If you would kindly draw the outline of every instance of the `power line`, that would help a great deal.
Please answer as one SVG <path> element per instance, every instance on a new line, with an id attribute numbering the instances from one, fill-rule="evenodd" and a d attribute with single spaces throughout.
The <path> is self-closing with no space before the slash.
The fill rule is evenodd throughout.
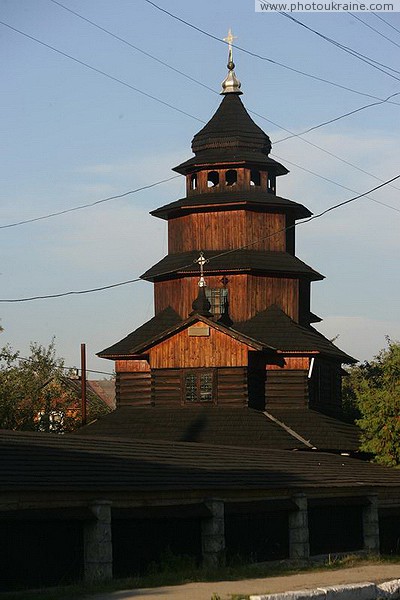
<path id="1" fill-rule="evenodd" d="M 81 295 L 89 293 L 101 291 L 130 284 L 141 281 L 140 277 L 135 279 L 129 280 L 113 284 L 85 290 L 75 291 L 70 291 L 61 293 L 45 295 L 41 295 L 19 299 L 0 299 L 0 302 L 5 303 L 27 302 L 30 301 L 43 299 L 56 298 L 72 295 Z"/>
<path id="2" fill-rule="evenodd" d="M 332 206 L 319 213 L 308 218 L 298 223 L 294 223 L 277 231 L 267 235 L 252 242 L 237 248 L 223 252 L 208 259 L 209 262 L 217 258 L 245 249 L 269 238 L 277 234 L 294 228 L 300 225 L 304 224 L 321 217 L 329 212 L 339 208 L 365 196 L 379 189 L 400 178 L 400 174 L 368 191 Z"/>
<path id="3" fill-rule="evenodd" d="M 163 183 L 168 182 L 181 176 L 180 175 L 176 175 L 169 178 L 161 180 L 157 182 L 134 189 L 121 194 L 98 200 L 94 202 L 85 204 L 71 208 L 33 218 L 12 223 L 0 226 L 0 229 L 10 228 L 50 218 L 94 206 L 103 203 L 137 193 L 137 192 L 152 188 Z"/>
<path id="4" fill-rule="evenodd" d="M 291 134 L 292 137 L 299 137 L 303 141 L 308 144 L 324 152 L 340 161 L 349 166 L 358 170 L 363 173 L 368 175 L 379 181 L 383 181 L 382 179 L 376 176 L 346 160 L 314 143 L 301 137 L 302 134 L 297 134 L 282 126 L 259 114 L 254 111 L 249 111 L 252 113 L 265 120 L 286 131 Z M 115 81 L 132 88 L 134 91 L 138 91 L 142 93 L 141 91 L 118 79 L 83 62 L 45 43 L 30 35 L 20 31 L 1 21 L 0 22 L 15 31 L 19 33 L 60 54 L 75 61 L 76 62 L 110 78 Z M 58 214 L 63 214 L 64 211 L 60 211 L 60 213 L 56 213 L 33 219 L 7 225 L 0 228 L 4 228 L 11 227 L 42 219 L 43 218 L 48 218 L 51 216 L 55 216 Z M 190 116 L 199 121 L 204 123 L 204 121 L 177 108 L 160 100 L 161 103 L 166 105 L 169 107 L 184 113 L 185 115 Z M 160 9 L 162 12 L 166 12 L 172 16 L 175 16 L 170 13 L 159 7 L 149 0 L 144 0 Z M 225 42 L 216 37 L 201 30 L 199 30 L 203 33 L 225 44 Z M 379 103 L 390 102 L 390 97 L 383 100 L 381 98 Z M 82 207 L 78 207 L 76 208 L 68 210 L 64 212 L 69 212 L 73 210 L 78 210 Z M 157 99 L 156 98 L 147 94 L 143 92 L 143 93 L 153 99 Z M 365 107 L 361 107 L 357 110 L 362 110 L 368 107 L 369 105 Z M 248 53 L 255 56 L 260 56 L 253 53 L 246 51 Z M 322 127 L 323 123 L 318 126 L 314 126 L 314 128 Z M 99 203 L 108 199 L 97 201 Z M 342 117 L 336 117 L 335 120 L 337 120 Z M 175 17 L 179 20 L 182 21 L 179 17 Z M 397 189 L 400 189 L 395 186 L 391 186 Z M 185 24 L 192 25 L 184 21 Z M 54 3 L 64 6 L 57 2 Z M 71 11 L 75 14 L 79 14 L 73 11 Z M 196 26 L 192 26 L 197 30 Z M 241 47 L 234 46 L 239 49 Z M 82 208 L 86 208 L 85 204 Z M 278 140 L 278 142 L 283 141 L 283 140 Z M 83 17 L 84 21 L 87 19 Z M 391 96 L 397 95 L 396 93 Z M 102 28 L 99 26 L 100 29 L 104 29 Z"/>
<path id="5" fill-rule="evenodd" d="M 292 165 L 297 168 L 323 180 L 333 184 L 334 185 L 341 188 L 354 193 L 360 193 L 355 190 L 337 182 L 337 181 L 331 179 L 317 173 L 298 164 L 282 158 L 274 154 L 273 157 L 279 160 L 284 160 L 288 164 Z M 373 198 L 371 196 L 367 196 L 370 200 L 376 203 L 400 213 L 400 209 L 388 204 Z M 399 189 L 396 187 L 391 185 L 390 187 L 394 187 L 395 189 Z"/>
<path id="6" fill-rule="evenodd" d="M 213 256 L 207 261 L 210 262 L 221 256 L 247 248 L 277 234 L 321 217 L 327 213 L 353 202 L 358 199 L 366 196 L 375 191 L 384 187 L 394 181 L 400 178 L 400 174 L 367 191 L 330 207 L 319 213 L 299 223 L 295 223 L 278 231 L 257 239 L 250 243 L 224 252 Z M 71 291 L 62 293 L 37 296 L 27 298 L 13 299 L 0 299 L 1 303 L 17 303 L 43 299 L 57 298 L 72 295 L 79 295 L 101 291 L 142 281 L 141 278 L 134 279 L 105 286 L 79 291 Z M 192 265 L 193 263 L 192 263 L 158 274 L 158 276 L 178 272 Z"/>
<path id="7" fill-rule="evenodd" d="M 355 14 L 351 12 L 348 13 L 355 19 L 361 23 L 366 27 L 370 29 L 394 45 L 400 48 L 400 44 L 399 44 L 387 36 L 385 35 L 377 29 L 372 26 L 368 23 Z"/>
<path id="8" fill-rule="evenodd" d="M 57 0 L 49 0 L 52 2 L 86 22 L 125 44 L 149 57 L 194 82 L 202 86 L 216 94 L 219 94 L 215 90 L 165 62 L 160 60 L 149 53 L 130 43 L 130 42 L 108 30 L 73 10 L 65 6 Z M 369 104 L 319 124 L 314 126 L 303 132 L 297 134 L 289 131 L 284 127 L 249 109 L 249 112 L 263 119 L 284 130 L 288 131 L 291 135 L 274 142 L 274 144 L 284 141 L 293 137 L 300 137 L 309 132 L 317 129 L 368 108 L 378 104 L 389 102 L 390 99 L 400 94 L 400 92 L 391 95 L 384 99 L 381 99 L 374 103 Z M 334 157 L 357 169 L 358 167 L 347 161 L 338 157 L 332 153 L 329 153 Z M 322 147 L 315 145 L 316 148 L 325 151 Z M 370 174 L 364 170 L 360 170 L 365 174 Z M 383 181 L 381 178 L 375 177 L 378 181 Z M 219 41 L 225 43 L 223 40 L 217 40 Z M 303 140 L 310 144 L 311 142 Z M 156 6 L 153 2 L 152 5 Z M 213 38 L 215 37 L 210 34 Z"/>
<path id="9" fill-rule="evenodd" d="M 69 371 L 81 371 L 82 369 L 75 366 L 74 367 L 68 366 L 64 366 L 56 365 L 56 368 Z M 114 375 L 114 373 L 112 372 L 106 372 L 97 370 L 87 369 L 86 368 L 86 372 L 93 373 L 108 375 Z M 28 358 L 18 355 L 15 360 L 26 362 L 34 362 L 35 358 Z"/>
<path id="10" fill-rule="evenodd" d="M 400 33 L 400 29 L 397 28 L 387 21 L 382 17 L 376 13 L 374 12 L 372 12 L 373 15 L 380 20 L 397 32 Z"/>
<path id="11" fill-rule="evenodd" d="M 306 72 L 295 68 L 288 65 L 251 51 L 236 44 L 231 44 L 232 47 L 244 53 L 259 59 L 281 67 L 296 73 L 313 79 L 345 90 L 354 93 L 375 99 L 379 99 L 377 97 L 372 95 L 343 85 Z M 174 19 L 208 37 L 226 45 L 226 42 L 214 35 L 202 29 L 154 3 L 152 0 L 143 0 L 158 10 Z"/>
<path id="12" fill-rule="evenodd" d="M 0 23 L 23 35 L 56 52 L 81 64 L 86 67 L 127 86 L 134 90 L 139 92 L 175 110 L 193 118 L 202 123 L 206 123 L 204 121 L 163 101 L 155 97 L 135 88 L 129 84 L 91 66 L 43 42 L 32 36 L 12 27 L 4 22 L 0 21 Z M 382 181 L 383 180 L 375 176 L 340 157 L 307 140 L 303 141 L 334 157 L 346 164 L 364 173 L 371 176 L 377 180 Z M 266 120 L 287 131 L 291 134 L 300 137 L 301 134 L 297 134 L 279 125 L 252 111 L 256 115 Z M 151 0 L 144 0 L 146 1 L 168 14 L 175 16 L 154 4 Z M 200 31 L 225 44 L 225 42 L 216 37 L 201 30 Z M 246 50 L 246 52 L 254 56 L 260 56 Z M 183 20 L 176 16 L 178 20 L 182 21 Z M 241 48 L 235 45 L 236 48 L 241 49 Z M 195 26 L 192 26 L 196 29 L 199 29 Z M 185 20 L 183 23 L 188 24 Z"/>
<path id="13" fill-rule="evenodd" d="M 387 69 L 396 73 L 400 74 L 400 71 L 379 62 L 358 52 L 351 48 L 342 44 L 310 27 L 301 21 L 289 14 L 279 10 L 279 14 L 287 18 L 331 44 L 370 66 L 379 71 L 400 82 L 400 78 L 384 70 Z M 383 69 L 379 67 L 385 67 Z"/>
<path id="14" fill-rule="evenodd" d="M 74 11 L 65 6 L 56 0 L 50 0 L 50 1 L 78 17 L 88 23 L 116 39 L 142 53 L 196 83 L 217 94 L 219 93 L 195 79 L 165 62 L 158 59 L 152 55 L 133 45 L 125 39 L 104 28 L 93 21 Z M 400 93 L 395 93 L 384 99 L 380 99 L 375 103 L 369 104 L 314 126 L 303 132 L 297 134 L 292 132 L 281 125 L 270 120 L 256 112 L 249 109 L 250 113 L 255 115 L 292 134 L 273 143 L 275 144 L 284 141 L 293 137 L 300 137 L 306 133 L 324 126 L 361 111 L 374 105 L 389 102 L 390 99 L 400 94 Z M 369 174 L 368 172 L 345 160 L 315 144 L 312 143 L 307 140 L 302 140 L 322 151 L 327 152 L 332 156 L 354 168 L 358 169 L 365 174 Z M 206 32 L 199 30 L 207 35 L 225 44 L 225 42 Z M 384 180 L 370 174 L 374 178 L 379 181 Z M 188 25 L 188 23 L 178 17 L 178 19 Z M 161 10 L 172 16 L 172 13 L 159 9 Z M 149 3 L 158 8 L 160 8 L 152 2 Z"/>
<path id="15" fill-rule="evenodd" d="M 68 54 L 14 27 L 3 21 L 0 21 L 0 24 L 33 41 L 83 66 L 90 70 L 102 75 L 140 94 L 174 110 L 199 122 L 205 123 L 205 121 L 155 96 L 137 88 L 126 82 L 97 68 L 92 66 L 87 63 Z"/>
<path id="16" fill-rule="evenodd" d="M 179 74 L 202 87 L 217 94 L 216 90 L 178 69 L 148 52 L 135 45 L 123 38 L 77 12 L 66 6 L 56 0 L 49 0 L 60 7 L 100 30 L 133 49 L 139 52 L 171 70 Z"/>
<path id="17" fill-rule="evenodd" d="M 281 139 L 274 141 L 274 145 L 281 142 L 285 141 L 294 137 L 299 137 L 324 126 L 333 123 L 346 117 L 350 116 L 368 108 L 388 102 L 392 98 L 396 96 L 400 95 L 400 91 L 390 95 L 386 99 L 368 104 L 353 110 L 321 123 L 311 127 L 297 134 L 293 134 Z"/>

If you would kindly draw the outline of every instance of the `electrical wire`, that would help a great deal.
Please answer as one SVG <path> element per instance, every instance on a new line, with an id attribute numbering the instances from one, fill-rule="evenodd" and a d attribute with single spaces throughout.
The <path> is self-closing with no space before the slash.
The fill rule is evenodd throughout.
<path id="1" fill-rule="evenodd" d="M 133 45 L 125 39 L 104 28 L 91 20 L 65 6 L 57 0 L 50 0 L 50 1 L 81 19 L 125 44 L 144 54 L 192 81 L 206 88 L 214 93 L 219 94 L 216 91 L 183 72 L 165 62 L 160 60 L 152 55 Z M 384 99 L 381 99 L 374 103 L 369 104 L 314 126 L 303 132 L 297 134 L 292 132 L 281 125 L 272 121 L 252 110 L 248 109 L 250 113 L 255 115 L 292 134 L 273 143 L 275 144 L 294 137 L 300 137 L 309 132 L 317 129 L 351 115 L 378 104 L 389 102 L 394 97 L 400 94 L 398 91 Z M 354 168 L 358 169 L 360 168 L 332 153 L 328 153 L 332 156 Z M 325 152 L 324 148 L 305 140 L 303 140 L 320 150 Z M 372 177 L 379 181 L 384 180 L 372 175 Z M 362 169 L 360 170 L 365 174 L 370 174 Z M 222 39 L 217 41 L 225 43 Z M 151 2 L 152 5 L 156 6 L 155 4 Z"/>
<path id="2" fill-rule="evenodd" d="M 174 110 L 199 122 L 206 123 L 203 120 L 165 101 L 134 86 L 102 70 L 92 66 L 85 62 L 52 46 L 25 32 L 16 28 L 5 22 L 0 20 L 0 24 L 21 35 L 71 60 L 92 71 L 102 75 L 140 94 Z"/>
<path id="3" fill-rule="evenodd" d="M 66 6 L 57 0 L 48 0 L 93 26 L 121 42 L 155 61 L 169 69 L 177 73 L 196 84 L 214 93 L 219 95 L 218 91 L 189 75 L 181 70 L 162 60 L 125 39 L 100 25 L 99 24 Z M 377 100 L 386 102 L 388 100 L 383 100 L 377 97 L 367 94 L 359 93 L 362 95 L 366 95 Z M 202 33 L 209 35 L 214 39 L 218 39 L 219 42 L 226 43 L 222 40 L 220 40 L 211 34 L 201 30 Z M 237 48 L 234 44 L 233 47 Z M 250 109 L 249 112 L 253 112 Z M 365 108 L 369 106 L 368 104 Z"/>
<path id="4" fill-rule="evenodd" d="M 4 22 L 0 21 L 1 24 L 5 25 L 15 31 L 62 55 L 75 61 L 76 62 L 110 78 L 115 81 L 127 86 L 151 98 L 156 100 L 169 107 L 195 119 L 196 120 L 204 124 L 205 121 L 167 103 L 135 88 L 129 84 L 91 66 L 43 42 L 32 36 L 12 27 Z M 367 171 L 327 150 L 323 149 L 322 147 L 307 140 L 303 140 L 308 144 L 326 153 L 351 167 L 356 169 L 365 174 L 369 175 L 379 181 L 384 181 L 380 178 L 373 175 Z M 250 111 L 254 114 L 277 126 L 291 134 L 291 135 L 302 139 L 301 134 L 297 134 L 257 113 Z M 207 34 L 221 42 L 226 43 L 211 34 Z M 149 0 L 144 0 L 155 6 L 157 6 Z M 382 102 L 389 101 L 387 98 L 386 100 L 382 100 Z M 168 12 L 163 9 L 159 9 L 164 12 Z M 182 20 L 178 17 L 179 20 Z"/>
<path id="5" fill-rule="evenodd" d="M 131 190 L 124 193 L 112 196 L 89 203 L 52 213 L 33 218 L 11 223 L 5 225 L 1 225 L 0 229 L 10 228 L 42 220 L 91 207 L 113 200 L 125 197 L 129 195 L 134 194 L 140 191 L 146 190 L 180 177 L 180 175 L 176 175 L 169 178 L 161 180 L 160 181 Z"/>
<path id="6" fill-rule="evenodd" d="M 355 19 L 361 23 L 366 27 L 370 29 L 391 43 L 399 48 L 400 48 L 400 44 L 399 44 L 390 38 L 385 35 L 377 29 L 372 26 L 368 23 L 355 14 L 356 13 L 349 12 L 350 15 Z"/>
<path id="7" fill-rule="evenodd" d="M 281 229 L 240 247 L 231 250 L 225 251 L 208 259 L 209 262 L 223 256 L 245 249 L 269 238 L 279 233 L 285 232 L 298 226 L 312 221 L 319 218 L 328 213 L 339 208 L 355 201 L 383 187 L 396 180 L 400 179 L 400 174 L 387 181 L 365 192 L 327 208 L 319 213 L 303 220 Z"/>
<path id="8" fill-rule="evenodd" d="M 244 53 L 259 59 L 281 67 L 296 73 L 313 79 L 345 90 L 354 93 L 375 99 L 379 99 L 376 96 L 351 88 L 323 78 L 292 67 L 288 65 L 251 51 L 236 44 L 231 44 L 232 47 Z M 166 14 L 172 18 L 208 37 L 226 45 L 228 44 L 216 36 L 183 19 L 177 15 L 161 7 L 151 0 L 143 0 L 161 12 Z"/>
<path id="9" fill-rule="evenodd" d="M 278 143 L 290 137 L 298 137 L 310 145 L 324 152 L 340 161 L 349 166 L 358 170 L 363 173 L 368 175 L 379 181 L 383 181 L 382 179 L 357 166 L 350 162 L 325 149 L 320 146 L 302 138 L 302 133 L 297 134 L 263 116 L 258 113 L 254 111 L 249 111 L 261 118 L 290 133 L 291 135 L 274 143 Z M 44 216 L 15 223 L 9 224 L 4 226 L 0 226 L 0 229 L 11 227 L 52 217 L 52 216 L 56 216 L 59 214 L 64 214 L 64 212 L 71 212 L 74 210 L 80 210 L 81 208 L 85 208 L 91 205 L 84 205 L 81 207 L 77 207 L 49 215 L 44 215 Z M 61 54 L 66 57 L 71 59 L 91 69 L 92 67 L 86 63 L 85 63 L 66 54 L 34 37 L 24 33 L 0 21 L 3 24 L 17 32 L 22 34 L 35 41 Z M 320 128 L 324 125 L 349 115 L 364 109 L 374 105 L 376 103 L 372 103 L 372 104 L 362 107 L 344 115 L 335 118 L 331 120 L 313 127 L 309 130 Z M 97 72 L 110 77 L 114 80 L 124 84 L 125 83 L 97 69 L 93 68 Z M 378 104 L 390 101 L 390 98 L 399 94 L 395 93 L 387 98 L 378 102 Z M 202 120 L 179 109 L 176 110 L 183 112 L 187 115 L 192 117 L 201 122 L 204 123 Z M 93 22 L 88 20 L 90 23 L 99 28 L 114 36 L 114 35 L 103 28 L 102 28 Z M 216 37 L 206 33 L 201 30 L 202 32 L 207 34 L 221 42 L 225 44 L 225 42 Z M 50 0 L 56 4 L 65 8 L 64 5 L 54 0 Z M 106 201 L 109 199 L 104 199 L 91 204 L 93 205 L 102 202 Z M 87 20 L 85 17 L 83 17 L 74 11 L 69 11 L 86 20 Z M 176 109 L 176 107 L 174 107 L 161 101 L 161 103 L 165 104 L 171 108 Z M 149 0 L 144 0 L 151 2 L 149 3 L 159 8 L 159 7 Z M 124 41 L 130 45 L 130 44 L 118 36 L 115 36 L 119 39 Z M 400 189 L 395 186 L 390 186 L 396 189 Z M 137 91 L 137 88 L 131 88 Z M 155 97 L 151 96 L 151 98 L 156 99 Z M 177 20 L 181 20 L 179 16 Z M 209 90 L 214 91 L 210 87 Z M 164 9 L 159 9 L 164 12 Z M 162 63 L 166 65 L 168 63 Z M 196 82 L 202 84 L 196 80 Z M 156 183 L 151 185 L 157 185 Z M 387 207 L 394 208 L 389 206 Z M 166 11 L 169 15 L 168 11 Z M 136 47 L 132 46 L 136 49 Z M 188 24 L 187 22 L 184 23 Z M 182 72 L 179 73 L 183 74 Z M 113 199 L 114 197 L 110 198 Z"/>
<path id="10" fill-rule="evenodd" d="M 382 104 L 388 102 L 392 98 L 396 96 L 400 95 L 400 92 L 395 92 L 397 93 L 392 94 L 385 99 L 380 101 L 375 102 L 365 105 L 353 110 L 321 123 L 311 127 L 297 134 L 293 134 L 280 139 L 274 141 L 274 145 L 295 137 L 299 137 L 324 126 L 338 121 L 346 117 L 350 116 L 368 108 Z"/>
<path id="11" fill-rule="evenodd" d="M 359 192 L 355 190 L 337 182 L 336 181 L 319 174 L 298 164 L 282 158 L 276 155 L 270 155 L 274 158 L 280 160 L 284 160 L 284 162 L 293 166 L 314 176 L 330 183 L 336 186 L 351 192 L 358 194 Z M 392 211 L 400 212 L 400 209 L 388 204 L 373 198 L 371 196 L 367 196 L 370 200 L 385 207 L 394 210 Z M 394 187 L 395 189 L 399 189 L 396 187 L 391 185 L 390 187 Z"/>
<path id="12" fill-rule="evenodd" d="M 82 369 L 74 366 L 75 367 L 67 366 L 61 366 L 57 365 L 57 368 L 64 370 L 77 372 L 78 371 L 82 371 Z M 106 372 L 97 370 L 87 369 L 86 368 L 86 372 L 93 373 L 108 375 L 112 376 L 116 373 L 110 372 Z M 35 360 L 32 358 L 28 358 L 17 355 L 16 360 L 26 362 L 32 362 Z"/>
<path id="13" fill-rule="evenodd" d="M 202 86 L 216 94 L 219 94 L 215 90 L 165 62 L 160 60 L 149 53 L 132 44 L 128 41 L 101 26 L 96 23 L 64 5 L 57 0 L 49 0 L 53 3 L 78 17 L 79 18 L 109 35 L 121 42 L 138 51 L 194 82 Z M 381 99 L 376 102 L 358 108 L 354 110 L 314 126 L 301 133 L 295 133 L 291 132 L 281 125 L 272 121 L 250 109 L 248 109 L 250 113 L 255 115 L 292 134 L 273 143 L 276 144 L 294 137 L 300 137 L 305 134 L 329 124 L 373 106 L 388 102 L 394 97 L 400 94 L 398 91 L 384 99 Z M 358 167 L 332 153 L 330 155 L 341 160 L 350 166 L 357 169 Z M 325 151 L 322 147 L 315 145 L 316 148 Z M 377 177 L 373 176 L 377 181 L 384 181 Z M 364 170 L 360 170 L 365 174 L 370 174 Z M 400 188 L 395 188 L 399 190 Z"/>
<path id="14" fill-rule="evenodd" d="M 196 79 L 155 56 L 135 45 L 123 38 L 77 12 L 66 6 L 56 0 L 48 0 L 93 26 L 133 49 L 139 52 L 171 70 L 181 75 L 191 81 L 208 90 L 218 94 L 218 92 L 209 86 L 201 82 Z"/>
<path id="15" fill-rule="evenodd" d="M 379 62 L 358 52 L 351 48 L 342 44 L 310 27 L 301 21 L 289 14 L 283 11 L 279 11 L 280 14 L 295 23 L 318 36 L 322 39 L 340 49 L 346 53 L 351 55 L 361 61 L 367 64 L 373 68 L 400 82 L 400 78 L 384 70 L 388 69 L 400 75 L 400 71 Z"/>
<path id="16" fill-rule="evenodd" d="M 289 230 L 303 224 L 319 218 L 328 213 L 361 198 L 366 196 L 375 191 L 384 187 L 394 181 L 400 179 L 400 174 L 365 192 L 334 205 L 315 215 L 298 223 L 295 223 L 289 226 L 260 238 L 250 243 L 218 254 L 211 257 L 208 262 L 225 255 L 242 250 L 258 243 L 264 240 L 274 236 L 278 233 Z M 18 303 L 42 299 L 46 299 L 57 298 L 72 295 L 79 295 L 106 290 L 142 281 L 141 277 L 134 279 L 105 286 L 77 291 L 71 291 L 62 293 L 46 295 L 35 296 L 27 298 L 11 299 L 0 299 L 0 303 Z M 181 271 L 186 268 L 193 265 L 192 262 L 183 266 L 157 274 L 158 277 L 166 274 L 170 274 Z"/>
<path id="17" fill-rule="evenodd" d="M 374 12 L 372 12 L 373 15 L 380 20 L 397 32 L 400 33 L 400 29 L 397 28 L 387 21 L 382 17 L 376 13 Z"/>

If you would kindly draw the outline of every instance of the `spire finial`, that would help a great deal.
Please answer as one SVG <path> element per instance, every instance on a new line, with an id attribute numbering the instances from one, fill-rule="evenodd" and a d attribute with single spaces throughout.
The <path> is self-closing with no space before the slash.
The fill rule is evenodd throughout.
<path id="1" fill-rule="evenodd" d="M 241 94 L 242 92 L 240 91 L 241 83 L 237 78 L 234 71 L 235 65 L 233 61 L 232 43 L 237 37 L 232 34 L 231 28 L 229 28 L 227 36 L 223 39 L 228 45 L 228 62 L 227 67 L 229 71 L 227 76 L 222 83 L 222 88 L 221 95 L 224 95 L 228 93 L 232 93 Z"/>
<path id="2" fill-rule="evenodd" d="M 194 261 L 195 262 L 199 264 L 200 268 L 200 278 L 198 284 L 199 287 L 204 287 L 207 285 L 204 278 L 204 265 L 208 262 L 207 258 L 206 260 L 202 251 L 200 251 L 200 253 L 199 258 Z"/>
<path id="3" fill-rule="evenodd" d="M 228 43 L 228 64 L 227 66 L 229 70 L 233 70 L 235 66 L 233 62 L 232 46 L 232 42 L 236 39 L 237 39 L 237 36 L 233 36 L 231 29 L 232 28 L 229 28 L 227 37 L 223 38 L 223 42 L 224 41 Z"/>
<path id="4" fill-rule="evenodd" d="M 204 266 L 208 261 L 204 256 L 203 252 L 201 251 L 198 260 L 197 258 L 194 262 L 199 264 L 200 268 L 200 278 L 198 282 L 198 295 L 192 304 L 193 311 L 189 315 L 199 314 L 207 317 L 212 317 L 213 315 L 210 311 L 211 305 L 206 295 L 206 282 L 204 278 Z"/>

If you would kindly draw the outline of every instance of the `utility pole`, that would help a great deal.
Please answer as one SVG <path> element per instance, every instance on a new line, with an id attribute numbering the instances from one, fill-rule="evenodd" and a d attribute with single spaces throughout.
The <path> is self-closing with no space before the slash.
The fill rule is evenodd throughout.
<path id="1" fill-rule="evenodd" d="M 86 344 L 81 342 L 81 417 L 82 425 L 85 425 L 87 420 L 86 399 Z"/>

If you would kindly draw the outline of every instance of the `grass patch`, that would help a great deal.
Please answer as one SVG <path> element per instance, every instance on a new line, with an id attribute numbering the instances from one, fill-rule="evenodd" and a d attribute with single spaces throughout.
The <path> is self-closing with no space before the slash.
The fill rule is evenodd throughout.
<path id="1" fill-rule="evenodd" d="M 371 564 L 400 563 L 400 556 L 379 557 L 375 556 L 370 557 L 351 555 L 337 558 L 333 556 L 317 564 L 313 563 L 305 565 L 285 562 L 279 563 L 247 564 L 237 563 L 216 569 L 208 569 L 201 567 L 196 567 L 193 561 L 187 557 L 176 557 L 171 554 L 167 554 L 160 565 L 151 565 L 146 575 L 122 579 L 115 579 L 109 582 L 94 584 L 80 584 L 36 590 L 0 593 L 0 600 L 77 600 L 87 595 L 130 589 L 158 587 L 196 582 L 231 581 L 244 579 L 274 577 L 301 573 L 343 569 Z M 247 599 L 247 595 L 233 595 L 231 600 Z"/>

